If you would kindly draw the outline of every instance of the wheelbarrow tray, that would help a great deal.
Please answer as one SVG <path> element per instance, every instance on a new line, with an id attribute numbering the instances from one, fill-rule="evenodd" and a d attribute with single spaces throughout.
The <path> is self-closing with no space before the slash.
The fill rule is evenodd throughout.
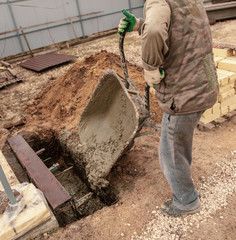
<path id="1" fill-rule="evenodd" d="M 105 187 L 108 183 L 105 179 L 108 174 L 115 163 L 122 155 L 127 148 L 132 142 L 135 136 L 139 126 L 139 114 L 136 107 L 131 98 L 126 88 L 116 73 L 112 69 L 105 72 L 89 100 L 81 115 L 78 128 L 79 139 L 83 146 L 83 150 L 84 154 L 83 158 L 86 163 L 85 169 L 88 180 L 92 188 L 100 188 Z"/>

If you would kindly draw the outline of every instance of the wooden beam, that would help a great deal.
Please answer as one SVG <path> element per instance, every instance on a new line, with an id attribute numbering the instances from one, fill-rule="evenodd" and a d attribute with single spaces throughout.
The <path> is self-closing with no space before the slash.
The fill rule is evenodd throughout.
<path id="1" fill-rule="evenodd" d="M 0 150 L 0 163 L 3 169 L 8 181 L 11 187 L 12 186 L 19 184 L 19 182 L 15 174 L 10 166 L 7 161 L 2 152 Z M 0 183 L 0 190 L 4 190 L 3 189 L 1 185 Z"/>

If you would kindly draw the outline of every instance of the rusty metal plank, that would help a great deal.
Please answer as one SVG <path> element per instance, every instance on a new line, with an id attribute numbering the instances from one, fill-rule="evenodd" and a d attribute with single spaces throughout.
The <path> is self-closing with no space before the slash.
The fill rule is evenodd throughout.
<path id="1" fill-rule="evenodd" d="M 71 197 L 69 194 L 55 177 L 48 169 L 46 166 L 24 139 L 21 135 L 17 135 L 10 138 L 8 142 L 14 153 L 22 165 L 26 170 L 29 176 L 34 182 L 37 187 L 43 192 L 51 207 L 55 209 L 71 199 Z"/>
<path id="2" fill-rule="evenodd" d="M 49 68 L 60 64 L 65 63 L 77 58 L 76 56 L 61 54 L 57 54 L 49 53 L 51 54 L 47 54 L 39 56 L 34 57 L 20 64 L 20 66 L 34 71 L 39 72 Z"/>

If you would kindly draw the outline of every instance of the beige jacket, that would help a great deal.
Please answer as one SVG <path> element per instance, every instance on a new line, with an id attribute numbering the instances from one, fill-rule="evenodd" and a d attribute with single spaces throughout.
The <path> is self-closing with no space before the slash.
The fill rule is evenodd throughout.
<path id="1" fill-rule="evenodd" d="M 140 23 L 139 32 L 142 37 L 142 55 L 143 67 L 147 70 L 154 70 L 163 65 L 165 73 L 165 77 L 160 84 L 155 86 L 157 98 L 160 106 L 164 112 L 175 115 L 200 111 L 210 108 L 217 101 L 218 84 L 215 66 L 213 61 L 211 32 L 208 19 L 203 5 L 202 0 L 147 0 L 144 6 L 144 19 L 140 19 Z"/>

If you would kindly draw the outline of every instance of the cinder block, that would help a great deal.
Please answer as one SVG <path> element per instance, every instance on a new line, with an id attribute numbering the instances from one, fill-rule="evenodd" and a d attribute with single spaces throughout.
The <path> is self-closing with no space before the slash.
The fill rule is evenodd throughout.
<path id="1" fill-rule="evenodd" d="M 233 56 L 233 50 L 224 49 L 218 48 L 213 48 L 213 52 L 215 57 L 221 57 L 225 58 L 228 57 Z"/>
<path id="2" fill-rule="evenodd" d="M 219 61 L 218 66 L 219 69 L 227 70 L 232 72 L 236 72 L 236 60 L 226 59 Z"/>
<path id="3" fill-rule="evenodd" d="M 235 95 L 235 91 L 233 88 L 228 91 L 223 93 L 219 93 L 218 100 L 221 104 L 224 100 L 225 100 L 229 98 L 234 96 Z"/>

